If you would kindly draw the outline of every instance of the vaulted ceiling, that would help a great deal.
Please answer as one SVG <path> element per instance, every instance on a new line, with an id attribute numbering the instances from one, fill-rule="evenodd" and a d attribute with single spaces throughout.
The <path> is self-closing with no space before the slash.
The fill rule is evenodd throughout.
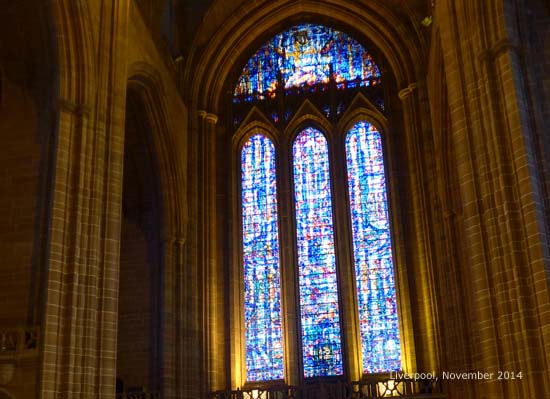
<path id="1" fill-rule="evenodd" d="M 186 54 L 193 43 L 200 46 L 206 42 L 225 21 L 245 6 L 250 5 L 252 0 L 134 0 L 140 9 L 146 21 L 153 31 L 161 31 L 167 11 L 171 10 L 172 22 L 175 26 L 174 33 L 176 35 L 175 46 L 172 50 L 174 54 Z M 435 0 L 358 0 L 358 3 L 363 2 L 371 6 L 375 3 L 379 3 L 381 7 L 391 11 L 399 19 L 406 24 L 418 25 L 425 17 L 430 15 Z M 304 0 L 293 0 L 299 2 Z"/>
<path id="2" fill-rule="evenodd" d="M 228 18 L 242 6 L 252 2 L 249 0 L 174 0 L 177 19 L 180 23 L 184 23 L 185 28 L 179 32 L 184 35 L 184 40 L 181 41 L 183 51 L 190 46 L 190 38 L 196 39 L 196 36 L 199 32 L 204 36 L 202 40 L 206 40 L 213 32 L 218 27 L 213 24 L 208 27 L 200 25 L 207 15 L 210 21 L 217 21 L 221 24 L 224 19 Z M 382 7 L 390 10 L 398 17 L 408 23 L 415 24 L 419 24 L 425 17 L 430 15 L 434 0 L 378 0 Z M 370 5 L 374 0 L 358 0 L 361 1 L 369 1 Z"/>

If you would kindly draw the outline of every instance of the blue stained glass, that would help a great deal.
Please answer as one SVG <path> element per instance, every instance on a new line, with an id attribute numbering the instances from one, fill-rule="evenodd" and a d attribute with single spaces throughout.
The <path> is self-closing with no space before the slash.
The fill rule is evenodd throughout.
<path id="1" fill-rule="evenodd" d="M 392 255 L 392 249 L 388 211 L 383 156 L 380 134 L 373 125 L 366 122 L 358 122 L 348 133 L 346 139 L 347 168 L 350 200 L 355 268 L 357 284 L 360 331 L 362 347 L 362 364 L 364 373 L 386 372 L 401 369 L 401 351 Z"/>
<path id="2" fill-rule="evenodd" d="M 247 381 L 264 381 L 284 378 L 280 286 L 278 227 L 277 222 L 277 197 L 275 151 L 273 144 L 267 137 L 258 134 L 251 137 L 242 148 L 241 156 L 242 212 L 245 320 L 246 361 Z"/>
<path id="3" fill-rule="evenodd" d="M 374 85 L 380 83 L 380 71 L 365 48 L 354 39 L 343 33 L 328 27 L 310 24 L 299 24 L 277 35 L 264 45 L 248 60 L 240 76 L 234 92 L 234 102 L 258 100 L 275 97 L 277 84 L 279 80 L 286 89 L 311 85 L 328 84 L 331 73 L 340 88 Z"/>
<path id="4" fill-rule="evenodd" d="M 298 135 L 293 146 L 295 203 L 300 306 L 302 335 L 303 365 L 304 377 L 310 377 L 339 375 L 343 373 L 337 284 L 334 243 L 332 205 L 329 169 L 328 146 L 325 138 L 321 132 L 312 128 L 307 128 Z"/>

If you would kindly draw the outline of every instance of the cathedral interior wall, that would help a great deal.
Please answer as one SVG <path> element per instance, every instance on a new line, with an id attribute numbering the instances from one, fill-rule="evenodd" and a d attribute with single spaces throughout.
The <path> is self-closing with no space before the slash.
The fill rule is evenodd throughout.
<path id="1" fill-rule="evenodd" d="M 449 398 L 489 398 L 544 397 L 549 393 L 550 319 L 549 278 L 550 240 L 550 141 L 546 133 L 550 117 L 550 31 L 548 2 L 533 0 L 469 2 L 438 0 L 423 7 L 434 16 L 431 28 L 423 26 L 396 2 L 318 1 L 216 1 L 211 4 L 180 5 L 173 10 L 188 14 L 171 17 L 169 0 L 114 2 L 59 0 L 55 2 L 28 0 L 0 8 L 0 134 L 0 328 L 4 342 L 0 357 L 0 396 L 6 392 L 17 398 L 112 397 L 119 376 L 127 387 L 141 387 L 163 392 L 163 399 L 204 397 L 211 390 L 241 387 L 238 316 L 233 297 L 240 295 L 234 269 L 239 266 L 234 237 L 238 223 L 231 211 L 240 201 L 232 184 L 231 123 L 227 109 L 234 76 L 259 40 L 301 18 L 338 24 L 372 41 L 384 62 L 388 78 L 389 131 L 394 133 L 389 163 L 398 233 L 396 249 L 403 267 L 397 272 L 402 289 L 406 341 L 412 344 L 407 366 L 409 371 L 523 371 L 522 381 L 453 381 L 446 386 Z M 197 17 L 188 27 L 173 25 Z M 291 382 L 301 382 L 298 371 Z"/>

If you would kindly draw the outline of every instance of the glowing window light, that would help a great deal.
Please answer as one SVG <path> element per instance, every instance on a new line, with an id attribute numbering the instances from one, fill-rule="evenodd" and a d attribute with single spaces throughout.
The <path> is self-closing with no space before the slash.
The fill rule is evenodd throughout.
<path id="1" fill-rule="evenodd" d="M 363 373 L 387 372 L 401 369 L 401 350 L 399 332 L 390 228 L 388 215 L 385 177 L 381 138 L 379 133 L 374 126 L 366 122 L 358 122 L 348 133 L 346 139 L 346 153 L 352 227 L 355 270 L 356 274 L 362 355 Z"/>
<path id="2" fill-rule="evenodd" d="M 276 86 L 280 80 L 285 89 L 296 88 L 321 84 L 328 84 L 331 73 L 339 88 L 374 85 L 380 83 L 380 72 L 372 57 L 361 44 L 349 36 L 341 32 L 325 26 L 310 24 L 299 24 L 275 36 L 261 47 L 246 63 L 241 73 L 234 91 L 234 102 L 258 100 L 275 97 Z"/>
<path id="3" fill-rule="evenodd" d="M 342 348 L 340 334 L 339 311 L 334 242 L 331 191 L 329 169 L 328 148 L 326 140 L 321 132 L 312 128 L 307 128 L 298 135 L 293 145 L 294 175 L 294 187 L 296 218 L 297 249 L 299 276 L 300 313 L 301 318 L 303 371 L 305 377 L 341 375 L 343 371 L 342 360 Z"/>
<path id="4" fill-rule="evenodd" d="M 257 134 L 248 139 L 241 150 L 241 178 L 244 286 L 246 359 L 247 381 L 265 381 L 284 378 L 283 359 L 283 346 L 281 314 L 278 226 L 277 221 L 277 196 L 275 154 L 273 143 L 263 135 Z"/>

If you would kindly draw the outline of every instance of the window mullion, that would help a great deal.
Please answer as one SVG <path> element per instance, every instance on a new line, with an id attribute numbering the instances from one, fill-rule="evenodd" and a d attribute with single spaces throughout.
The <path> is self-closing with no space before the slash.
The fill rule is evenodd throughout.
<path id="1" fill-rule="evenodd" d="M 361 378 L 360 339 L 358 332 L 358 310 L 353 257 L 352 238 L 349 213 L 349 199 L 347 193 L 346 155 L 341 132 L 335 132 L 332 144 L 331 159 L 333 182 L 333 195 L 336 253 L 341 310 L 343 349 L 343 356 L 346 373 L 351 380 L 357 381 Z"/>
<path id="2" fill-rule="evenodd" d="M 299 341 L 300 337 L 298 324 L 299 310 L 297 301 L 298 295 L 297 283 L 298 278 L 296 262 L 296 251 L 293 215 L 294 211 L 292 199 L 292 176 L 290 167 L 291 163 L 289 145 L 286 140 L 281 140 L 277 149 L 277 170 L 279 190 L 278 198 L 280 219 L 279 220 L 281 249 L 281 268 L 283 325 L 285 357 L 285 382 L 290 385 L 296 385 L 300 383 L 301 370 L 300 349 Z"/>

